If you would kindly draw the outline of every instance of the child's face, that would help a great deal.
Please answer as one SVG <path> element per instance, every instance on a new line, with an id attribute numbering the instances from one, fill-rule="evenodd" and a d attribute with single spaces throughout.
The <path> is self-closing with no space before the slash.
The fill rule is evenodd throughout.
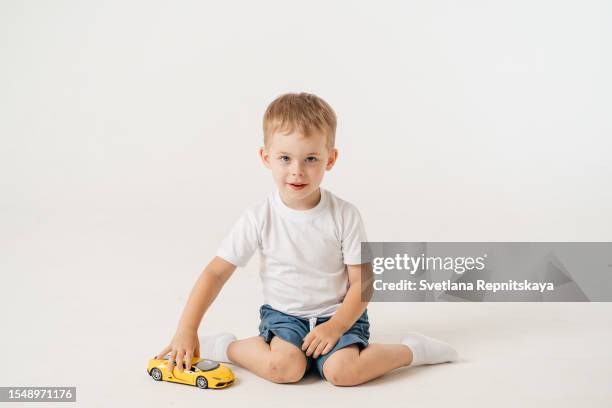
<path id="1" fill-rule="evenodd" d="M 319 133 L 314 134 L 308 137 L 304 137 L 299 133 L 295 132 L 289 134 L 275 133 L 271 136 L 267 148 L 263 147 L 260 150 L 260 155 L 265 165 L 272 170 L 273 177 L 283 198 L 294 204 L 306 203 L 313 195 L 318 195 L 318 189 L 322 181 L 325 171 L 332 169 L 337 157 L 337 149 L 328 150 L 326 143 L 326 135 Z"/>

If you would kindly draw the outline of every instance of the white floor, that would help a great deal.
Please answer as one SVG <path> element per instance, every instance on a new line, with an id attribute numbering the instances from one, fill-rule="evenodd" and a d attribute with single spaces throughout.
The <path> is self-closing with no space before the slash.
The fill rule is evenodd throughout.
<path id="1" fill-rule="evenodd" d="M 98 219 L 75 214 L 70 225 L 64 217 L 26 225 L 31 220 L 12 218 L 3 240 L 0 308 L 2 320 L 0 386 L 76 386 L 78 407 L 120 407 L 127 406 L 166 407 L 179 406 L 268 407 L 371 406 L 384 405 L 430 407 L 455 406 L 464 407 L 608 407 L 612 406 L 612 303 L 377 303 L 369 306 L 373 342 L 397 342 L 405 331 L 415 331 L 453 343 L 463 359 L 456 363 L 399 370 L 363 386 L 340 389 L 312 376 L 294 385 L 275 385 L 236 367 L 237 383 L 227 390 L 201 390 L 188 386 L 153 381 L 145 372 L 148 359 L 169 342 L 187 295 L 204 261 L 213 252 L 219 237 L 203 239 L 191 235 L 173 239 L 172 231 L 180 232 L 185 225 L 174 226 L 171 218 L 137 224 L 134 217 Z M 205 317 L 201 328 L 203 333 L 231 331 L 241 338 L 257 334 L 261 296 L 255 258 L 248 267 L 237 271 Z"/>
<path id="2" fill-rule="evenodd" d="M 504 407 L 529 406 L 574 407 L 612 407 L 612 353 L 609 348 L 612 337 L 612 304 L 595 303 L 585 304 L 550 303 L 546 304 L 451 304 L 444 304 L 376 304 L 371 306 L 372 341 L 395 343 L 403 331 L 414 330 L 451 342 L 460 352 L 461 362 L 398 370 L 368 384 L 351 388 L 334 387 L 311 374 L 296 385 L 279 385 L 267 382 L 238 367 L 234 367 L 238 382 L 227 390 L 200 390 L 193 387 L 154 381 L 144 372 L 148 357 L 158 351 L 146 337 L 160 327 L 148 319 L 115 325 L 105 320 L 104 313 L 91 317 L 100 328 L 96 333 L 81 332 L 78 326 L 65 321 L 54 329 L 43 323 L 44 330 L 38 331 L 24 323 L 16 326 L 18 336 L 7 341 L 8 330 L 4 335 L 3 346 L 6 356 L 1 385 L 77 385 L 78 407 L 141 406 L 155 407 L 212 405 L 232 407 L 245 406 L 374 406 L 381 404 L 428 406 Z M 257 322 L 250 314 L 243 327 L 233 331 L 255 331 Z M 220 324 L 220 308 L 214 312 L 215 327 Z M 115 332 L 121 325 L 125 332 Z M 29 334 L 20 336 L 21 329 Z"/>

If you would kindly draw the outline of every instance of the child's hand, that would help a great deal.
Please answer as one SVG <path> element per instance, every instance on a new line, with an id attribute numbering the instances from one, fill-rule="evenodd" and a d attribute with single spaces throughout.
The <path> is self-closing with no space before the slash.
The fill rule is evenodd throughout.
<path id="1" fill-rule="evenodd" d="M 307 356 L 312 355 L 315 359 L 320 355 L 327 354 L 335 345 L 343 333 L 341 327 L 329 319 L 328 321 L 317 326 L 310 331 L 308 335 L 305 336 L 303 341 L 302 350 L 305 351 Z"/>
<path id="2" fill-rule="evenodd" d="M 192 357 L 200 357 L 199 342 L 196 330 L 184 329 L 179 328 L 169 345 L 162 350 L 155 358 L 161 359 L 168 353 L 170 353 L 170 357 L 168 361 L 169 369 L 172 372 L 175 366 L 184 371 L 191 368 Z"/>

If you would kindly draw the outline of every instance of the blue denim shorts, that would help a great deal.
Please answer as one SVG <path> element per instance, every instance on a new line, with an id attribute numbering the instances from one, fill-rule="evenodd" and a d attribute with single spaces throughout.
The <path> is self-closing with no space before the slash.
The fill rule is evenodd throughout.
<path id="1" fill-rule="evenodd" d="M 260 309 L 260 315 L 261 321 L 259 327 L 259 334 L 268 344 L 275 335 L 301 349 L 304 337 L 310 332 L 310 326 L 309 319 L 292 316 L 276 310 L 265 303 Z M 324 379 L 323 366 L 327 358 L 337 351 L 353 344 L 357 344 L 360 350 L 368 346 L 369 335 L 369 323 L 366 309 L 350 329 L 343 334 L 330 352 L 317 358 L 307 357 L 307 366 L 304 374 L 314 367 L 316 367 L 320 376 Z M 323 323 L 332 317 L 321 317 L 316 319 L 316 325 Z"/>

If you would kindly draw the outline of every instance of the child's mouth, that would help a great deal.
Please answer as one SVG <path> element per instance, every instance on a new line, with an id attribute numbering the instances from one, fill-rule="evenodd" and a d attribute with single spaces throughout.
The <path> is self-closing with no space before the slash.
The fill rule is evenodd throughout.
<path id="1" fill-rule="evenodd" d="M 293 190 L 300 190 L 306 187 L 308 185 L 306 184 L 296 184 L 288 183 L 288 186 Z"/>

